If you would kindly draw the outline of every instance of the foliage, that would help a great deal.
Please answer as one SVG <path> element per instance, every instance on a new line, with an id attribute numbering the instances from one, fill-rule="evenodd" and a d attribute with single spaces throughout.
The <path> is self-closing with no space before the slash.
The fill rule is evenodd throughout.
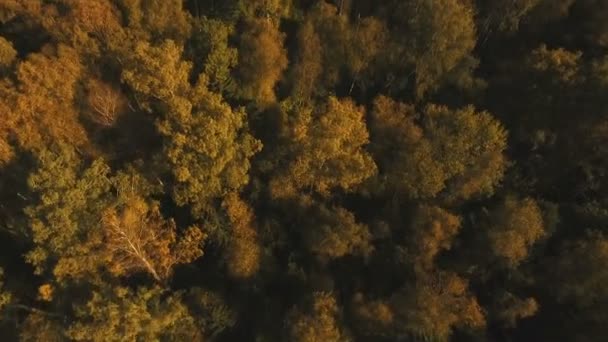
<path id="1" fill-rule="evenodd" d="M 608 191 L 608 1 L 597 0 L 0 0 L 0 323 L 3 340 L 44 341 L 529 341 L 602 341 L 607 335 Z"/>

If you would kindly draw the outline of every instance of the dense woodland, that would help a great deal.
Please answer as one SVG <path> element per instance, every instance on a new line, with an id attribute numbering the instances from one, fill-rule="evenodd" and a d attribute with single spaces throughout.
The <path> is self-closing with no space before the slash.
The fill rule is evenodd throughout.
<path id="1" fill-rule="evenodd" d="M 313 341 L 607 341 L 608 331 L 608 0 L 0 0 L 0 334 L 2 341 Z"/>

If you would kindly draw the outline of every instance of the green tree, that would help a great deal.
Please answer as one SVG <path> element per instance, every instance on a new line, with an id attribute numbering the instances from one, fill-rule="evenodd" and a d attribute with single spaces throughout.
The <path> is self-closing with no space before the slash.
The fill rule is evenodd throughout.
<path id="1" fill-rule="evenodd" d="M 230 23 L 215 19 L 209 19 L 204 17 L 195 21 L 192 34 L 192 56 L 196 72 L 198 67 L 208 78 L 210 89 L 221 93 L 234 93 L 236 90 L 236 85 L 231 74 L 238 61 L 238 53 L 236 48 L 230 46 L 229 39 L 234 32 L 234 28 Z"/>
<path id="2" fill-rule="evenodd" d="M 47 150 L 41 151 L 37 157 L 37 170 L 29 176 L 28 183 L 31 190 L 38 194 L 39 200 L 33 205 L 27 208 L 26 212 L 30 220 L 30 227 L 34 249 L 27 254 L 26 258 L 36 269 L 37 273 L 54 269 L 62 259 L 68 261 L 87 254 L 88 246 L 85 242 L 95 230 L 91 228 L 99 222 L 101 210 L 109 204 L 108 194 L 110 189 L 109 167 L 99 159 L 86 168 L 74 149 L 67 145 L 62 144 Z M 90 267 L 89 260 L 84 259 L 78 264 L 73 266 L 82 270 Z M 64 263 L 63 269 L 68 266 Z"/>

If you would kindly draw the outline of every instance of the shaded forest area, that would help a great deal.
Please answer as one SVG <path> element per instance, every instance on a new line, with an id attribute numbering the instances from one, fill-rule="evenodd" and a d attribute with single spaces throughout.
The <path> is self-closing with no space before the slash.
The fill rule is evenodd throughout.
<path id="1" fill-rule="evenodd" d="M 0 0 L 0 330 L 3 341 L 285 341 L 308 342 L 357 341 L 605 341 L 608 335 L 608 13 L 606 0 Z"/>

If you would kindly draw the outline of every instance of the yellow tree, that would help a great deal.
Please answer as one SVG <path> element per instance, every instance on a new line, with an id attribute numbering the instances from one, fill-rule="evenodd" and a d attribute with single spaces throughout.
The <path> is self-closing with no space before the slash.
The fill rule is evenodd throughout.
<path id="1" fill-rule="evenodd" d="M 327 103 L 320 112 L 314 113 L 306 109 L 296 109 L 295 115 L 298 117 L 290 128 L 292 135 L 291 147 L 292 155 L 286 170 L 281 171 L 277 178 L 272 181 L 271 190 L 275 196 L 279 197 L 292 194 L 295 189 L 311 189 L 326 196 L 333 189 L 341 189 L 347 191 L 351 191 L 370 177 L 376 172 L 376 167 L 371 157 L 365 149 L 369 137 L 364 119 L 364 109 L 349 99 L 338 99 L 330 96 Z"/>
<path id="2" fill-rule="evenodd" d="M 152 275 L 156 281 L 164 281 L 170 276 L 173 268 L 176 264 L 189 263 L 203 255 L 201 245 L 206 235 L 197 227 L 189 227 L 183 235 L 177 238 L 175 222 L 163 219 L 156 204 L 150 205 L 140 198 L 131 198 L 117 208 L 113 207 L 104 211 L 102 215 L 102 222 L 104 233 L 102 252 L 107 260 L 107 267 L 111 273 L 118 276 L 131 274 L 138 271 L 143 271 Z"/>
<path id="3" fill-rule="evenodd" d="M 14 121 L 14 132 L 20 145 L 26 149 L 37 150 L 57 141 L 81 147 L 87 145 L 88 139 L 85 131 L 79 121 L 79 112 L 75 106 L 77 83 L 81 77 L 82 69 L 79 56 L 73 49 L 61 45 L 56 48 L 49 47 L 46 53 L 31 54 L 26 61 L 20 63 L 17 67 L 17 87 L 18 92 L 11 105 L 11 110 Z"/>
<path id="4" fill-rule="evenodd" d="M 134 170 L 129 170 L 111 177 L 109 167 L 100 160 L 96 160 L 90 166 L 86 166 L 68 145 L 61 145 L 54 150 L 43 150 L 38 157 L 38 168 L 29 178 L 29 186 L 41 199 L 26 209 L 35 248 L 27 254 L 27 259 L 36 269 L 37 273 L 51 271 L 57 280 L 87 278 L 93 280 L 99 277 L 98 270 L 106 270 L 114 276 L 127 276 L 140 271 L 148 273 L 158 281 L 165 281 L 176 264 L 191 262 L 202 255 L 202 245 L 205 235 L 199 228 L 191 227 L 178 235 L 177 228 L 173 221 L 162 218 L 157 204 L 147 198 L 158 190 Z"/>
<path id="5" fill-rule="evenodd" d="M 546 234 L 541 210 L 535 201 L 529 198 L 525 198 L 521 200 L 511 197 L 507 197 L 501 205 L 492 211 L 487 233 L 492 251 L 498 257 L 511 267 L 515 267 L 527 258 L 528 254 L 534 243 L 543 238 Z"/>
<path id="6" fill-rule="evenodd" d="M 17 54 L 16 50 L 13 47 L 11 42 L 0 36 L 0 70 L 9 68 L 16 58 Z"/>
<path id="7" fill-rule="evenodd" d="M 283 46 L 284 34 L 280 32 L 276 24 L 269 20 L 265 19 L 254 19 L 248 21 L 245 25 L 245 31 L 240 35 L 239 54 L 239 61 L 237 69 L 237 74 L 240 81 L 239 87 L 243 97 L 263 104 L 275 102 L 275 98 L 274 87 L 281 78 L 283 72 L 286 68 L 288 63 L 286 50 Z"/>
<path id="8" fill-rule="evenodd" d="M 444 106 L 428 105 L 419 116 L 411 105 L 399 103 L 387 97 L 380 97 L 375 100 L 370 125 L 372 136 L 371 148 L 380 167 L 380 171 L 374 185 L 382 192 L 388 191 L 401 193 L 411 198 L 430 198 L 440 195 L 448 201 L 464 200 L 470 198 L 490 195 L 502 179 L 507 163 L 503 152 L 506 148 L 506 131 L 499 122 L 486 112 L 478 112 L 471 106 L 456 110 L 451 110 Z M 418 117 L 422 117 L 420 126 L 415 122 Z"/>
<path id="9" fill-rule="evenodd" d="M 438 271 L 417 279 L 415 284 L 407 285 L 391 298 L 391 303 L 396 317 L 397 331 L 407 332 L 416 336 L 443 340 L 448 338 L 455 327 L 464 327 L 479 328 L 485 326 L 485 319 L 484 314 L 475 297 L 469 293 L 467 281 L 450 272 Z"/>
<path id="10" fill-rule="evenodd" d="M 172 41 L 167 40 L 158 46 L 143 43 L 138 46 L 130 65 L 123 71 L 122 78 L 136 93 L 145 108 L 158 115 L 157 128 L 164 139 L 163 159 L 174 180 L 173 195 L 178 205 L 190 205 L 194 214 L 200 216 L 209 204 L 208 200 L 220 197 L 232 191 L 238 190 L 247 184 L 250 165 L 249 159 L 261 149 L 261 143 L 249 134 L 244 109 L 233 109 L 223 99 L 221 95 L 208 90 L 206 76 L 202 74 L 194 88 L 187 79 L 191 69 L 191 64 L 181 60 L 182 49 Z"/>
<path id="11" fill-rule="evenodd" d="M 373 252 L 373 247 L 371 243 L 371 235 L 367 226 L 357 221 L 353 213 L 344 208 L 337 206 L 329 206 L 323 203 L 313 201 L 308 198 L 304 197 L 300 199 L 302 207 L 302 217 L 297 221 L 302 222 L 301 233 L 308 249 L 323 262 L 349 255 L 369 256 Z"/>
<path id="12" fill-rule="evenodd" d="M 307 342 L 326 341 L 330 342 L 349 341 L 348 335 L 342 329 L 339 324 L 339 315 L 340 311 L 337 302 L 332 294 L 318 292 L 313 294 L 312 301 L 303 310 L 297 308 L 293 309 L 287 321 L 290 341 Z"/>
<path id="13" fill-rule="evenodd" d="M 191 314 L 182 299 L 183 294 L 179 292 L 167 295 L 163 289 L 158 287 L 140 287 L 135 290 L 125 287 L 101 288 L 93 292 L 92 296 L 85 305 L 76 307 L 76 319 L 70 325 L 67 334 L 73 341 L 158 341 L 162 340 L 179 341 L 204 341 L 204 334 L 199 328 L 195 319 Z"/>
<path id="14" fill-rule="evenodd" d="M 460 228 L 460 217 L 452 214 L 445 210 L 438 207 L 420 206 L 416 212 L 411 225 L 411 235 L 407 237 L 410 244 L 409 249 L 415 269 L 421 272 L 426 272 L 434 269 L 434 259 L 441 251 L 450 249 L 453 240 Z"/>
<path id="15" fill-rule="evenodd" d="M 233 276 L 239 278 L 245 278 L 250 277 L 256 274 L 260 266 L 261 248 L 257 233 L 255 226 L 255 219 L 253 211 L 246 202 L 240 199 L 236 193 L 231 193 L 225 197 L 223 204 L 232 227 L 230 239 L 227 248 L 226 260 L 229 273 Z"/>

